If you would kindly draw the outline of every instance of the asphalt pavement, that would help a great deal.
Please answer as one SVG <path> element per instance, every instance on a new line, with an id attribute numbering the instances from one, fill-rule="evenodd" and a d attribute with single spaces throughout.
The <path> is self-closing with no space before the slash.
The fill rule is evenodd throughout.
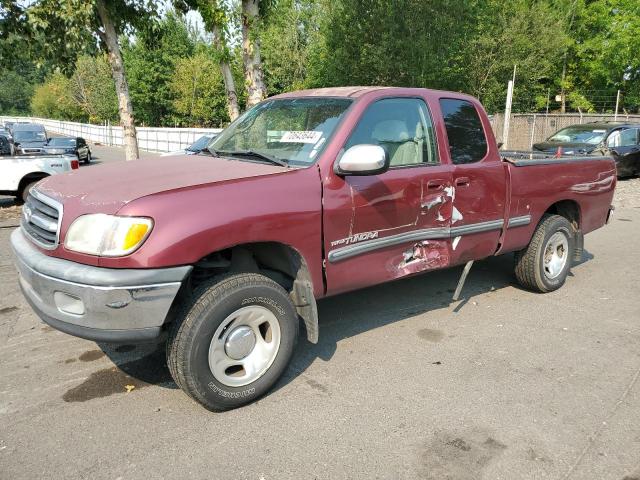
<path id="1" fill-rule="evenodd" d="M 628 480 L 640 478 L 640 249 L 640 206 L 617 208 L 612 224 L 587 236 L 585 256 L 560 291 L 537 295 L 516 286 L 510 255 L 475 263 L 459 302 L 450 300 L 461 268 L 436 272 L 320 301 L 320 344 L 312 346 L 301 336 L 292 365 L 270 395 L 247 407 L 224 413 L 209 413 L 182 393 L 173 382 L 165 365 L 163 347 L 95 344 L 52 330 L 37 319 L 20 295 L 7 241 L 12 227 L 0 229 L 0 479 L 156 479 L 165 478 L 230 479 L 354 479 L 595 479 Z M 96 159 L 109 162 L 110 154 L 96 148 Z"/>

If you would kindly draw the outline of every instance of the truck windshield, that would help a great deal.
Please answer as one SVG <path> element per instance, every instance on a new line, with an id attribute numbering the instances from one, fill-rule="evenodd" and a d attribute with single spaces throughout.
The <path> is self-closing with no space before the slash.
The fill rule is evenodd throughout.
<path id="1" fill-rule="evenodd" d="M 245 113 L 220 134 L 210 145 L 209 149 L 221 155 L 237 153 L 234 157 L 241 156 L 243 152 L 253 152 L 250 158 L 254 161 L 260 155 L 295 165 L 309 165 L 315 162 L 341 118 L 352 102 L 348 99 L 324 98 L 298 98 L 269 100 L 261 103 Z"/>
<path id="2" fill-rule="evenodd" d="M 602 128 L 585 127 L 576 126 L 574 127 L 568 127 L 559 131 L 549 138 L 547 141 L 567 143 L 578 143 L 597 144 L 601 142 L 606 134 L 607 130 Z"/>

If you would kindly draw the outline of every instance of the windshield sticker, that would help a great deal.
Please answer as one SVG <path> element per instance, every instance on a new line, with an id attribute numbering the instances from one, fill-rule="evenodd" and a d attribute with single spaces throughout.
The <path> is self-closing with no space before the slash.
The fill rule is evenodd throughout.
<path id="1" fill-rule="evenodd" d="M 301 143 L 314 144 L 318 142 L 322 136 L 322 131 L 288 131 L 281 137 L 280 142 L 285 143 Z"/>

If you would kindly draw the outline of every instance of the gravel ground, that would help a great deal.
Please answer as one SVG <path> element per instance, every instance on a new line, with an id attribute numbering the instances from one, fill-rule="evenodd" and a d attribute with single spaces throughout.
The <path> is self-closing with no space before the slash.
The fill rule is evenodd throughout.
<path id="1" fill-rule="evenodd" d="M 635 178 L 626 179 L 618 181 L 614 198 L 614 205 L 618 208 L 640 208 L 640 178 Z"/>

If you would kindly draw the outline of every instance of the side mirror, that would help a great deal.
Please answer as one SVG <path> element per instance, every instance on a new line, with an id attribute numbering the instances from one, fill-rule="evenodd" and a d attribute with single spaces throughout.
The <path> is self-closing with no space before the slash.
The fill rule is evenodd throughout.
<path id="1" fill-rule="evenodd" d="M 390 161 L 384 149 L 378 145 L 364 144 L 360 144 L 352 147 L 345 151 L 336 164 L 335 172 L 339 175 L 373 175 L 382 173 L 388 170 Z"/>

